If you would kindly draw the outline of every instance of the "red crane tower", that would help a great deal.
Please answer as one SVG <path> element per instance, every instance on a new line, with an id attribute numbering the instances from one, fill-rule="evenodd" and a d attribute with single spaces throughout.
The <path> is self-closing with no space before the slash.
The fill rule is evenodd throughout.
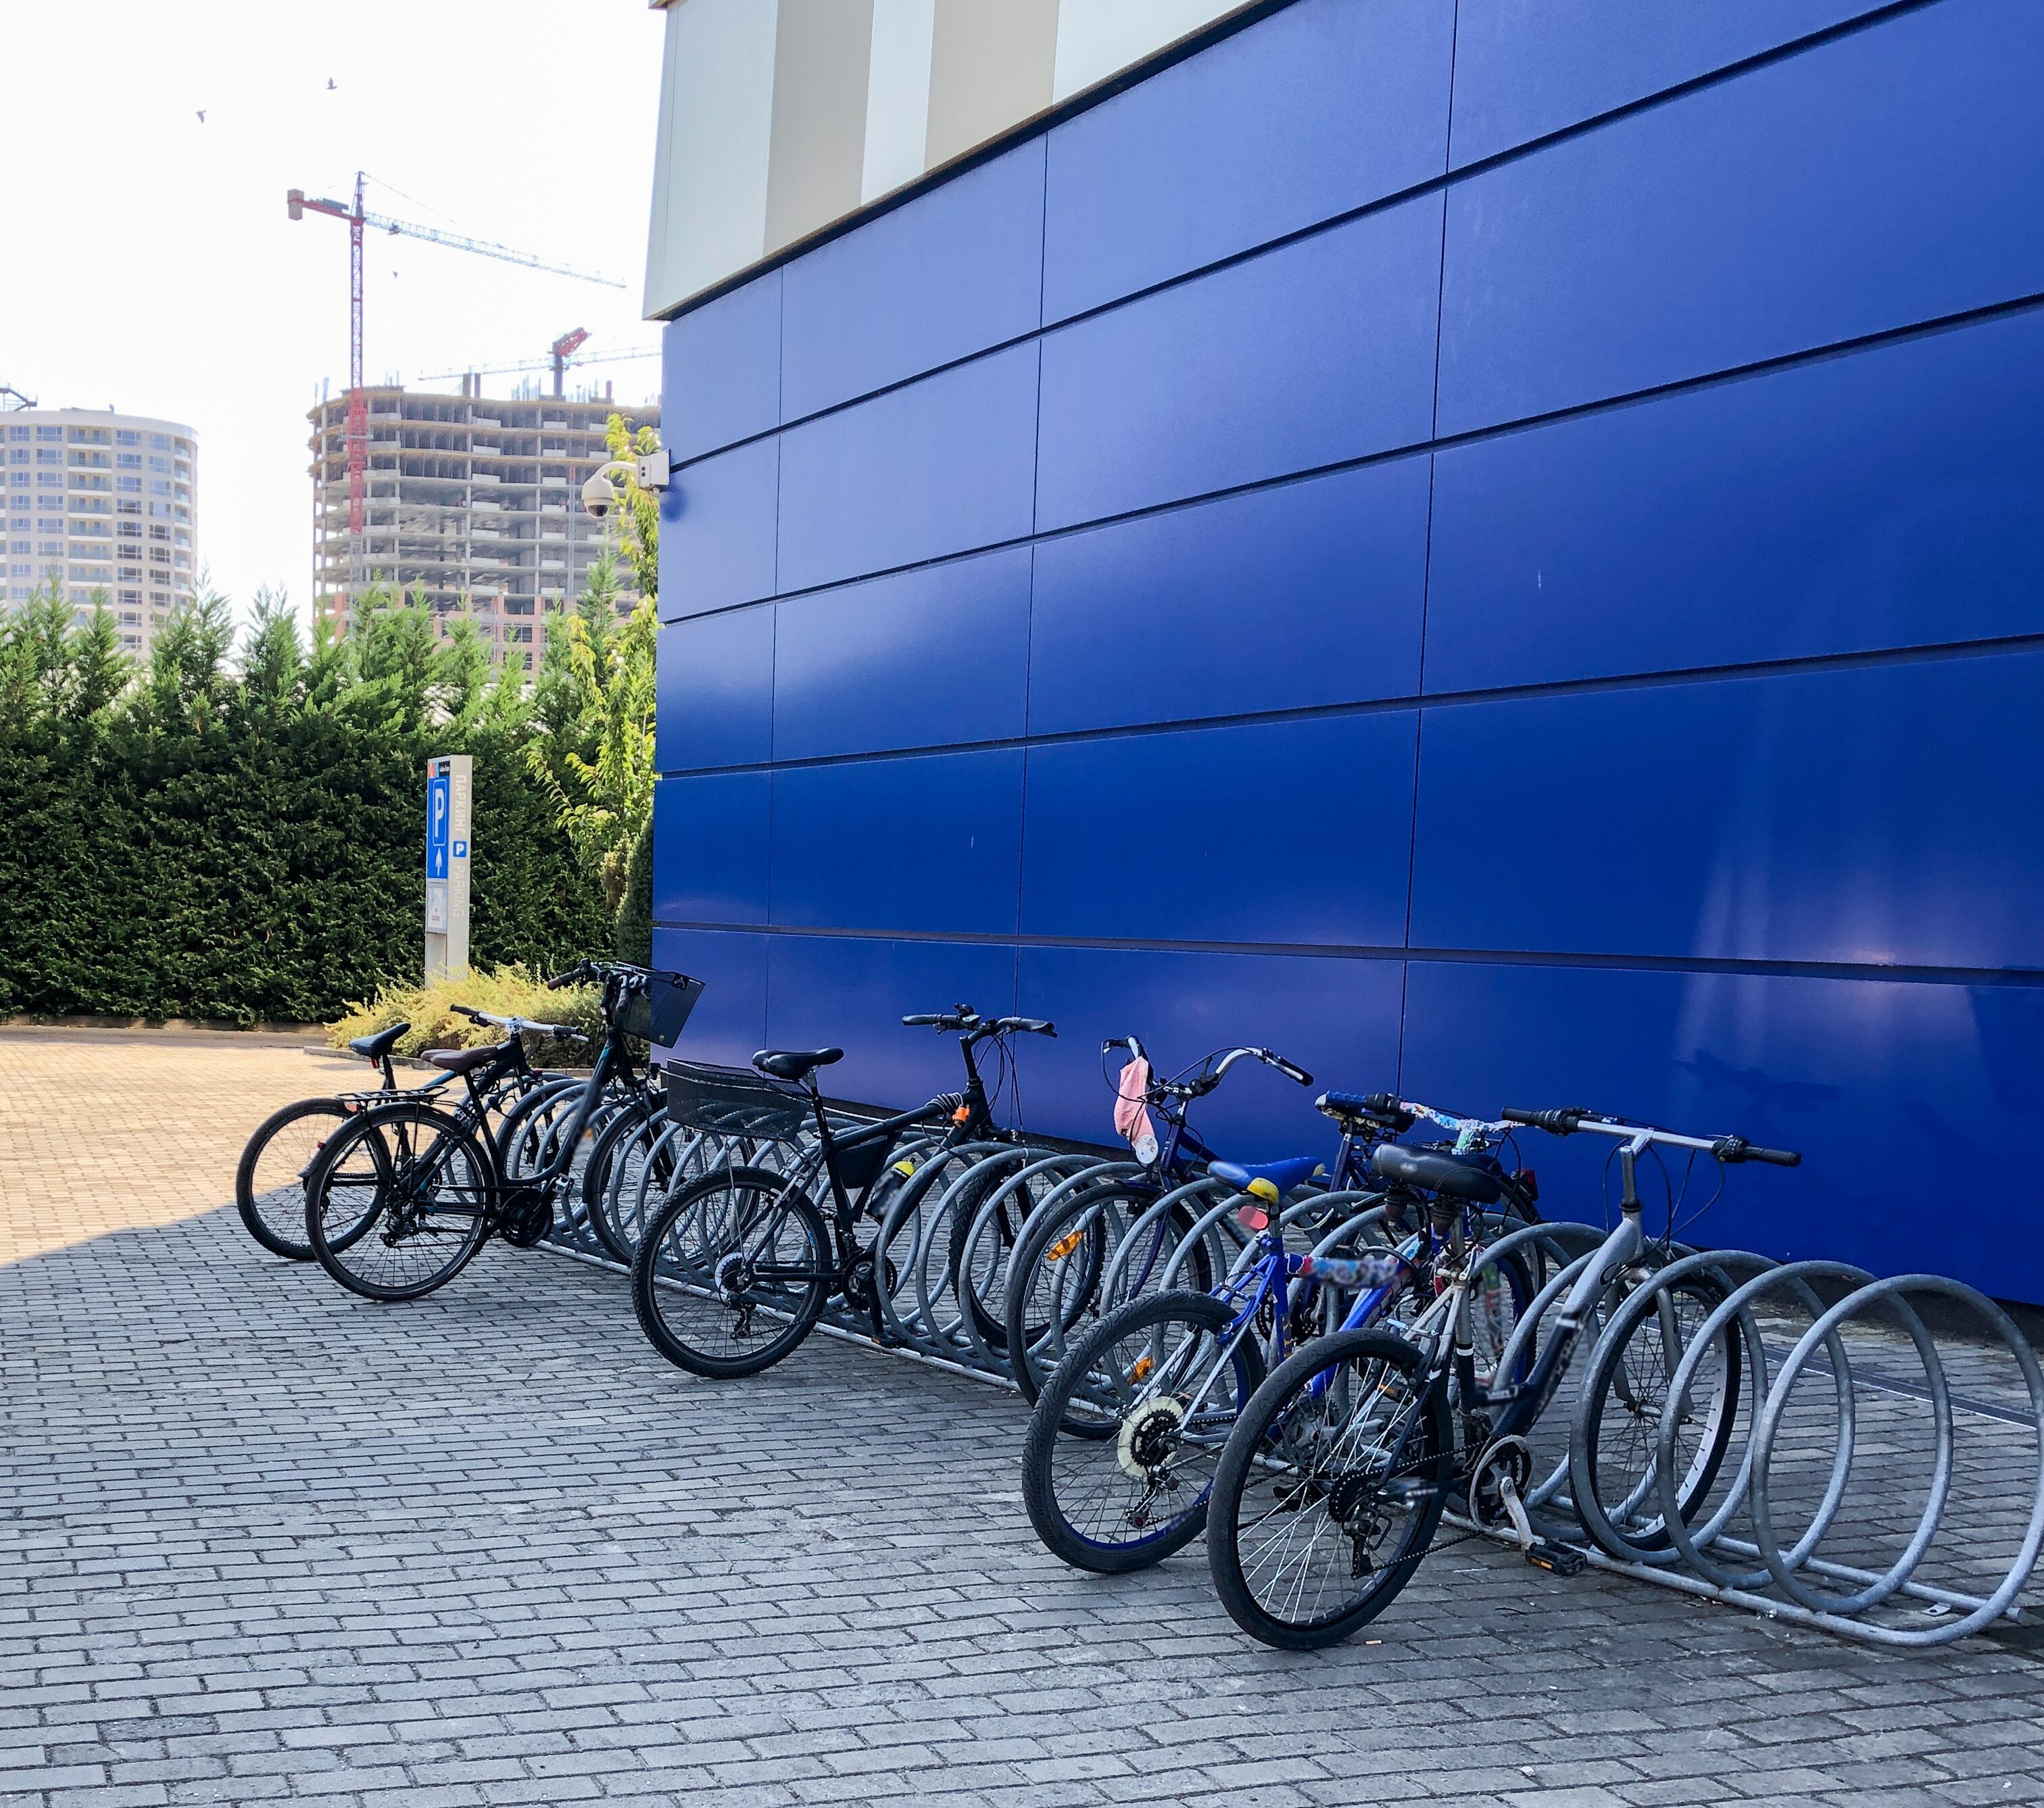
<path id="1" fill-rule="evenodd" d="M 352 207 L 332 199 L 309 198 L 302 189 L 287 191 L 288 217 L 295 222 L 309 210 L 347 221 L 350 233 L 350 382 L 346 441 L 349 484 L 350 590 L 359 591 L 364 582 L 363 542 L 366 524 L 367 407 L 363 374 L 363 248 L 365 228 L 373 226 L 393 236 L 404 236 L 619 290 L 626 286 L 620 281 L 579 271 L 511 248 L 367 212 L 364 207 L 365 173 L 356 172 Z M 557 393 L 563 364 L 582 340 L 571 334 L 554 345 Z"/>

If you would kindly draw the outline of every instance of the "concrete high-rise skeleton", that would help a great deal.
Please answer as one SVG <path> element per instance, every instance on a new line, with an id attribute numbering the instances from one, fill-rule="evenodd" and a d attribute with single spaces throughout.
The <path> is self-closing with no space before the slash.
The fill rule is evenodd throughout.
<path id="1" fill-rule="evenodd" d="M 27 409 L 0 412 L 1 559 L 4 559 L 6 600 L 18 605 L 39 585 L 53 582 L 82 621 L 98 597 L 113 611 L 124 647 L 133 654 L 147 654 L 154 628 L 176 604 L 194 595 L 198 566 L 196 435 L 183 424 L 106 411 Z"/>
<path id="2" fill-rule="evenodd" d="M 368 432 L 365 530 L 358 560 L 349 534 L 345 393 L 311 409 L 316 606 L 344 624 L 352 593 L 363 582 L 415 588 L 444 623 L 467 601 L 489 648 L 530 668 L 544 640 L 543 616 L 571 605 L 605 543 L 605 529 L 582 510 L 581 484 L 609 455 L 603 435 L 613 411 L 636 428 L 658 424 L 658 410 L 596 398 L 483 398 L 467 384 L 458 396 L 376 386 L 366 389 Z M 620 597 L 626 608 L 636 600 L 628 567 L 620 560 Z"/>

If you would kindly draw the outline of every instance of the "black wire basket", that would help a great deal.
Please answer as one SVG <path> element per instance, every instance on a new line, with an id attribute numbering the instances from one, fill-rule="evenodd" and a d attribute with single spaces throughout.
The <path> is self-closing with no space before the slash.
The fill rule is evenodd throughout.
<path id="1" fill-rule="evenodd" d="M 662 1070 L 667 1081 L 669 1120 L 694 1130 L 759 1142 L 791 1142 L 799 1140 L 811 1122 L 809 1098 L 802 1090 L 777 1083 L 750 1071 L 678 1060 L 664 1063 Z"/>
<path id="2" fill-rule="evenodd" d="M 704 982 L 679 973 L 649 969 L 644 985 L 634 988 L 620 1008 L 620 1027 L 628 1035 L 662 1047 L 674 1047 L 704 988 Z"/>

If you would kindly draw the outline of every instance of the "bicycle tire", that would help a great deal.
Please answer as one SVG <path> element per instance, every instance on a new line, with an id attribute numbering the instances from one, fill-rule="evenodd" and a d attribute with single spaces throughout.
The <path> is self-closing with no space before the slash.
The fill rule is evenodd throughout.
<path id="1" fill-rule="evenodd" d="M 606 1225 L 603 1203 L 610 1187 L 613 1168 L 630 1138 L 640 1133 L 662 1108 L 657 1102 L 640 1095 L 620 1104 L 597 1130 L 577 1183 L 578 1220 L 586 1223 L 605 1252 L 619 1262 L 628 1265 L 633 1253 L 629 1247 L 616 1242 Z"/>
<path id="2" fill-rule="evenodd" d="M 292 1261 L 314 1261 L 314 1250 L 305 1238 L 305 1183 L 321 1148 L 354 1115 L 354 1108 L 337 1095 L 302 1099 L 282 1107 L 263 1121 L 248 1138 L 238 1161 L 235 1182 L 236 1201 L 240 1218 L 252 1238 L 268 1253 Z M 258 1169 L 281 1132 L 293 1124 L 315 1116 L 331 1119 L 331 1126 L 319 1136 L 309 1158 L 296 1167 L 294 1184 L 267 1173 L 263 1180 L 279 1180 L 279 1184 L 258 1186 Z"/>
<path id="3" fill-rule="evenodd" d="M 1662 1509 L 1657 1448 L 1669 1380 L 1687 1350 L 1685 1344 L 1670 1357 L 1666 1347 L 1670 1315 L 1680 1326 L 1680 1306 L 1660 1307 L 1663 1297 L 1681 1293 L 1697 1304 L 1691 1328 L 1699 1327 L 1727 1297 L 1727 1288 L 1705 1273 L 1692 1273 L 1666 1284 L 1650 1278 L 1612 1315 L 1582 1382 L 1570 1433 L 1570 1503 L 1585 1532 L 1608 1555 L 1650 1562 L 1673 1545 Z M 1717 1379 L 1703 1416 L 1704 1425 L 1676 1491 L 1676 1505 L 1684 1524 L 1715 1484 L 1735 1434 L 1745 1373 L 1745 1335 L 1735 1318 L 1716 1334 L 1719 1353 L 1699 1359 L 1712 1365 Z M 1619 1428 L 1608 1460 L 1604 1427 L 1614 1421 Z M 1641 1524 L 1632 1510 L 1644 1504 L 1652 1515 Z M 1623 1429 L 1629 1418 L 1638 1429 L 1629 1441 Z M 1689 1398 L 1693 1409 L 1700 1388 L 1692 1383 Z M 1607 1490 L 1623 1491 L 1607 1503 Z"/>
<path id="4" fill-rule="evenodd" d="M 1321 1649 L 1351 1635 L 1392 1605 L 1426 1554 L 1446 1505 L 1454 1466 L 1451 1416 L 1445 1388 L 1424 1372 L 1424 1357 L 1411 1342 L 1388 1333 L 1365 1329 L 1318 1339 L 1289 1357 L 1267 1376 L 1239 1418 L 1216 1470 L 1208 1517 L 1208 1564 L 1218 1599 L 1236 1625 L 1262 1643 L 1281 1649 Z M 1282 1614 L 1271 1610 L 1244 1569 L 1244 1500 L 1252 1482 L 1273 1495 L 1268 1512 L 1258 1499 L 1248 1526 L 1258 1537 L 1273 1517 L 1287 1521 L 1279 1557 L 1309 1514 L 1327 1507 L 1327 1518 L 1343 1537 L 1330 1541 L 1327 1554 L 1335 1571 L 1342 1568 L 1336 1547 L 1346 1539 L 1350 1581 L 1370 1580 L 1328 1612 Z M 1319 1452 L 1301 1451 L 1310 1422 L 1299 1400 L 1321 1378 L 1357 1365 L 1361 1372 L 1339 1397 L 1358 1397 L 1366 1413 L 1377 1401 L 1389 1401 L 1393 1468 L 1374 1473 L 1370 1462 L 1353 1463 L 1329 1476 L 1318 1472 Z M 1374 1523 L 1379 1506 L 1412 1503 L 1389 1564 L 1360 1554 L 1360 1538 L 1344 1522 Z M 1272 1461 L 1273 1430 L 1289 1419 L 1281 1434 L 1296 1453 L 1287 1461 Z M 1348 1430 L 1338 1429 L 1324 1450 L 1331 1458 L 1343 1455 Z M 1375 1445 L 1351 1445 L 1347 1453 L 1375 1457 Z M 1299 1565 L 1299 1604 L 1305 1604 L 1304 1564 Z M 1301 1556 L 1310 1557 L 1321 1535 L 1315 1530 Z M 1250 1554 L 1260 1572 L 1268 1541 Z M 1301 1475 L 1301 1453 L 1314 1457 L 1316 1467 Z M 1339 1384 L 1331 1384 L 1317 1397 L 1335 1399 Z"/>
<path id="5" fill-rule="evenodd" d="M 309 1178 L 306 1190 L 306 1237 L 321 1268 L 342 1286 L 364 1298 L 386 1303 L 417 1300 L 448 1284 L 471 1261 L 493 1229 L 497 1181 L 489 1156 L 468 1124 L 419 1099 L 405 1099 L 367 1109 L 328 1142 Z M 447 1258 L 406 1280 L 390 1282 L 374 1272 L 374 1243 L 390 1249 L 426 1234 L 432 1204 L 420 1208 L 410 1188 L 421 1178 L 421 1168 L 439 1161 L 451 1152 L 468 1169 L 457 1190 L 471 1196 L 466 1202 L 440 1208 L 449 1225 Z M 351 1200 L 336 1215 L 328 1211 L 332 1188 L 345 1183 L 355 1192 L 374 1183 L 373 1200 Z M 390 1215 L 401 1211 L 408 1221 L 416 1210 L 422 1220 L 414 1227 L 391 1230 Z M 407 1124 L 433 1132 L 413 1153 L 416 1138 L 396 1132 Z M 330 1234 L 329 1219 L 345 1224 L 340 1237 Z M 364 1169 L 347 1169 L 345 1162 L 365 1160 Z"/>
<path id="6" fill-rule="evenodd" d="M 1072 1567 L 1098 1573 L 1123 1573 L 1153 1565 L 1175 1553 L 1204 1530 L 1212 1482 L 1210 1471 L 1193 1498 L 1152 1529 L 1152 1503 L 1185 1485 L 1171 1460 L 1190 1445 L 1219 1457 L 1225 1437 L 1216 1416 L 1231 1426 L 1263 1380 L 1262 1357 L 1252 1335 L 1238 1336 L 1231 1350 L 1224 1341 L 1236 1315 L 1226 1304 L 1207 1294 L 1174 1291 L 1139 1298 L 1104 1317 L 1065 1357 L 1033 1410 L 1023 1450 L 1023 1499 L 1032 1526 L 1047 1549 Z M 1098 1422 L 1076 1426 L 1071 1422 L 1089 1387 L 1098 1395 L 1097 1371 L 1115 1349 L 1134 1339 L 1146 1347 L 1127 1367 L 1138 1392 L 1109 1419 L 1108 1403 L 1095 1397 Z M 1082 1503 L 1101 1507 L 1100 1526 L 1126 1525 L 1139 1535 L 1120 1541 L 1095 1537 L 1076 1521 L 1072 1507 Z M 1225 1359 L 1230 1369 L 1226 1407 L 1208 1405 L 1208 1378 Z M 1193 1334 L 1192 1351 L 1160 1334 L 1174 1324 Z M 1151 1384 L 1174 1380 L 1197 1384 L 1166 1395 Z M 1197 1445 L 1185 1434 L 1193 1409 L 1200 1409 Z M 1214 1344 L 1212 1364 L 1201 1367 L 1204 1339 Z M 1061 1472 L 1073 1478 L 1073 1488 L 1060 1488 Z"/>
<path id="7" fill-rule="evenodd" d="M 787 1191 L 782 1177 L 756 1167 L 715 1170 L 674 1193 L 650 1225 L 632 1264 L 632 1297 L 640 1327 L 656 1350 L 674 1365 L 709 1380 L 738 1379 L 760 1372 L 792 1354 L 806 1338 L 820 1316 L 831 1289 L 820 1276 L 832 1267 L 831 1245 L 821 1214 L 805 1194 Z M 686 1297 L 713 1300 L 738 1322 L 728 1341 L 736 1343 L 757 1311 L 784 1319 L 783 1329 L 755 1347 L 735 1357 L 711 1346 L 710 1335 L 682 1328 L 678 1301 Z M 770 1303 L 766 1289 L 748 1284 L 742 1266 L 761 1226 L 772 1236 L 776 1257 L 783 1261 L 805 1246 L 814 1278 L 793 1298 L 784 1291 Z M 733 1205 L 699 1228 L 686 1222 L 720 1194 L 743 1190 L 764 1202 L 758 1214 Z M 777 1213 L 793 1223 L 800 1234 L 797 1249 L 782 1251 Z M 740 1265 L 740 1280 L 728 1285 L 717 1273 L 734 1261 Z M 699 1246 L 691 1252 L 676 1234 Z M 670 1242 L 677 1260 L 667 1259 Z"/>
<path id="8" fill-rule="evenodd" d="M 1128 1226 L 1101 1235 L 1088 1226 L 1089 1219 L 1105 1226 L 1107 1213 L 1120 1202 L 1134 1202 L 1135 1216 L 1153 1200 L 1111 1176 L 1031 1216 L 1010 1263 L 1004 1302 L 1004 1345 L 1013 1378 L 1024 1399 L 1033 1406 L 1070 1344 L 1070 1338 L 1089 1318 L 1096 1321 L 1139 1293 L 1102 1300 L 1098 1292 L 1114 1244 Z M 1192 1251 L 1178 1280 L 1185 1292 L 1209 1292 L 1215 1279 L 1211 1255 L 1203 1243 Z M 1037 1273 L 1060 1245 L 1066 1246 L 1054 1263 L 1072 1265 L 1051 1287 L 1049 1316 L 1032 1312 L 1032 1303 L 1041 1296 Z M 1166 1222 L 1180 1239 L 1190 1230 L 1194 1218 L 1181 1207 L 1174 1207 Z"/>

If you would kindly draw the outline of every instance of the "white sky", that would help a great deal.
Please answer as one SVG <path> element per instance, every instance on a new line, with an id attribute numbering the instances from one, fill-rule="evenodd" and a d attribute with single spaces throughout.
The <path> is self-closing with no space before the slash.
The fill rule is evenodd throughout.
<path id="1" fill-rule="evenodd" d="M 198 432 L 200 556 L 242 612 L 259 584 L 282 585 L 305 612 L 312 565 L 307 411 L 325 378 L 340 393 L 348 377 L 348 228 L 335 219 L 286 220 L 286 189 L 348 200 L 356 168 L 369 171 L 368 209 L 505 244 L 626 283 L 613 290 L 372 231 L 365 257 L 367 380 L 540 359 L 559 332 L 586 326 L 592 352 L 654 346 L 658 329 L 638 321 L 656 121 L 663 19 L 634 0 L 0 0 L 0 379 L 49 406 L 107 407 L 188 423 Z M 653 360 L 571 369 L 568 383 L 611 381 L 620 402 L 655 398 L 659 367 Z M 518 377 L 487 379 L 486 393 L 508 395 Z"/>

